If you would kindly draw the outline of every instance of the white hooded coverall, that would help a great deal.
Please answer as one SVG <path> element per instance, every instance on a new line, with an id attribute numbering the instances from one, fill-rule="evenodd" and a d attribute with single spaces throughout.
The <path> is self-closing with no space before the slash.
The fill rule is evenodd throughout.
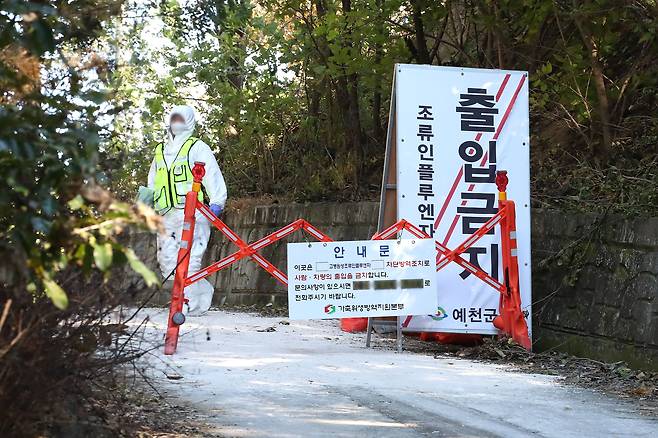
<path id="1" fill-rule="evenodd" d="M 168 276 L 176 267 L 184 217 L 184 209 L 172 208 L 163 215 L 165 234 L 158 234 L 157 245 L 157 258 L 163 276 Z M 205 174 L 202 184 L 210 199 L 208 204 L 216 204 L 224 208 L 227 197 L 227 190 L 222 173 L 211 150 L 207 144 L 200 140 L 192 146 L 189 152 L 189 163 L 193 166 L 194 162 L 205 162 Z M 168 168 L 175 159 L 179 151 L 185 142 L 193 133 L 195 126 L 195 119 L 194 110 L 189 106 L 181 105 L 173 108 L 165 122 L 167 129 L 167 137 L 163 150 L 164 158 Z M 185 296 L 188 300 L 188 305 L 184 307 L 184 311 L 191 315 L 203 314 L 209 309 L 214 291 L 213 287 L 207 280 L 203 279 L 185 288 Z M 195 273 L 201 269 L 202 258 L 208 243 L 210 235 L 210 224 L 206 218 L 197 211 L 193 242 L 189 259 L 189 274 Z M 174 137 L 168 128 L 173 114 L 178 114 L 184 119 L 186 127 L 185 131 Z M 155 189 L 156 164 L 154 159 L 149 170 L 148 185 L 149 189 Z"/>

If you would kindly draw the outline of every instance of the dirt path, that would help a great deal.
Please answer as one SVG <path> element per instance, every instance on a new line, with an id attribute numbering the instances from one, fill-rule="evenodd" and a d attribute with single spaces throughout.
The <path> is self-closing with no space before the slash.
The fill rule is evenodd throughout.
<path id="1" fill-rule="evenodd" d="M 634 405 L 593 391 L 561 385 L 559 377 L 510 371 L 509 367 L 468 360 L 363 348 L 363 336 L 341 333 L 335 321 L 289 322 L 283 318 L 217 311 L 200 318 L 188 318 L 177 354 L 170 359 L 160 355 L 151 359 L 156 368 L 154 384 L 173 400 L 192 405 L 206 416 L 206 433 L 219 436 L 254 437 L 356 437 L 530 436 L 551 437 L 614 436 L 654 436 L 658 428 L 658 420 L 640 414 Z M 150 318 L 147 334 L 155 343 L 161 339 L 167 314 L 162 309 L 146 311 Z"/>

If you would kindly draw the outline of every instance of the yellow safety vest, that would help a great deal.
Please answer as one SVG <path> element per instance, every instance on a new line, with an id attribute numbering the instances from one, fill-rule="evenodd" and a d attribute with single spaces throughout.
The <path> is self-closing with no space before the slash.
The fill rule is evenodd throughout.
<path id="1" fill-rule="evenodd" d="M 184 209 L 186 194 L 192 189 L 193 178 L 189 161 L 189 152 L 192 147 L 199 139 L 191 136 L 181 147 L 169 168 L 164 158 L 164 144 L 162 143 L 156 146 L 155 151 L 155 159 L 156 171 L 154 183 L 154 206 L 156 211 L 160 214 L 166 214 L 171 208 Z M 198 199 L 203 203 L 203 192 L 199 191 Z"/>

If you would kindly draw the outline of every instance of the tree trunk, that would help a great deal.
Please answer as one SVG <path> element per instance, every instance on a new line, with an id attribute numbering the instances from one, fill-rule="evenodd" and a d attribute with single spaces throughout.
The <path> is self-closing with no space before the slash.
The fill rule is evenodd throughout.
<path id="1" fill-rule="evenodd" d="M 381 85 L 381 81 L 377 80 L 375 85 L 372 102 L 373 107 L 372 112 L 373 135 L 376 144 L 383 142 L 383 129 L 380 116 L 381 114 L 381 102 L 382 98 Z M 383 24 L 383 20 L 381 16 L 382 12 L 382 0 L 376 0 L 378 20 L 377 21 L 377 31 L 380 35 L 384 35 L 385 31 Z M 375 48 L 375 54 L 374 59 L 376 68 L 380 66 L 383 56 L 382 42 L 377 42 Z"/>
<path id="2" fill-rule="evenodd" d="M 599 53 L 597 44 L 588 26 L 577 15 L 574 20 L 588 53 L 598 102 L 597 108 L 599 116 L 602 142 L 593 142 L 593 152 L 595 160 L 604 165 L 608 161 L 612 142 L 612 136 L 610 128 L 609 115 L 609 103 L 605 81 L 603 67 L 599 59 Z"/>
<path id="3" fill-rule="evenodd" d="M 414 56 L 419 64 L 431 64 L 431 61 L 426 38 L 422 16 L 422 11 L 424 4 L 423 0 L 411 0 L 412 19 L 415 33 L 415 42 L 414 46 L 415 50 Z"/>
<path id="4" fill-rule="evenodd" d="M 346 120 L 347 136 L 349 147 L 353 155 L 353 180 L 354 186 L 351 191 L 356 195 L 360 187 L 363 164 L 365 154 L 364 145 L 360 116 L 360 106 L 358 90 L 358 75 L 355 73 L 347 73 L 347 69 L 344 68 L 345 76 L 339 82 L 341 88 L 345 85 L 346 91 L 347 104 Z M 346 41 L 345 45 L 353 51 L 352 34 L 352 30 L 348 24 L 346 27 Z M 351 12 L 351 0 L 342 0 L 342 7 L 346 16 Z"/>

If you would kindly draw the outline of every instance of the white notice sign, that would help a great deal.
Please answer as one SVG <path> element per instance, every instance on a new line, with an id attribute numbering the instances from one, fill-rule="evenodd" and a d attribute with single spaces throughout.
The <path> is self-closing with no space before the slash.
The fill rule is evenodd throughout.
<path id="1" fill-rule="evenodd" d="M 289 315 L 291 319 L 320 319 L 331 318 L 393 316 L 434 313 L 437 306 L 435 258 L 436 254 L 434 239 L 408 239 L 410 240 L 353 241 L 306 243 L 291 243 L 287 245 Z"/>

